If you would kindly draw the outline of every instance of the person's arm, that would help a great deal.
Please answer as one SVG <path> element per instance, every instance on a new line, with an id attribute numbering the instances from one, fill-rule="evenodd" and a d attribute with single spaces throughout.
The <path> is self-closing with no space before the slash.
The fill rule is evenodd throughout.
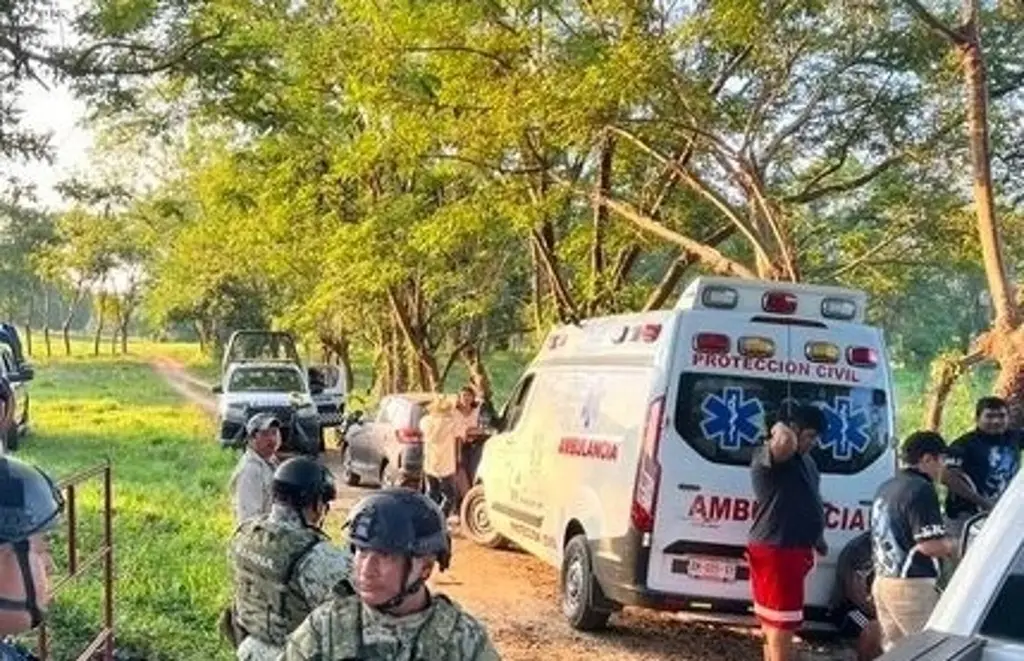
<path id="1" fill-rule="evenodd" d="M 321 642 L 323 634 L 319 629 L 316 619 L 318 615 L 317 611 L 313 611 L 295 631 L 288 635 L 284 650 L 277 661 L 326 661 L 326 655 L 322 649 Z"/>
<path id="2" fill-rule="evenodd" d="M 345 551 L 325 541 L 310 551 L 297 568 L 297 574 L 299 585 L 307 602 L 311 607 L 315 607 L 338 595 L 339 585 L 348 580 L 351 574 L 351 559 Z"/>
<path id="3" fill-rule="evenodd" d="M 971 483 L 963 469 L 963 464 L 967 451 L 966 441 L 962 442 L 958 441 L 951 444 L 946 460 L 946 465 L 941 477 L 941 481 L 947 489 L 964 500 L 986 511 L 991 510 L 994 504 L 979 494 Z"/>
<path id="4" fill-rule="evenodd" d="M 265 497 L 262 481 L 257 471 L 247 466 L 239 473 L 235 488 L 235 502 L 236 522 L 240 523 L 248 519 L 261 514 Z"/>
<path id="5" fill-rule="evenodd" d="M 908 517 L 915 546 L 913 550 L 931 557 L 950 557 L 956 552 L 956 542 L 946 534 L 945 525 L 940 510 L 937 496 L 932 486 L 929 484 L 919 489 L 909 504 Z"/>

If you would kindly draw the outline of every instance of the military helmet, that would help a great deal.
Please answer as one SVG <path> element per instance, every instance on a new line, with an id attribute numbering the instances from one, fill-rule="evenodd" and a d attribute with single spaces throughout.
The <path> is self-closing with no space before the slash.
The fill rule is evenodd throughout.
<path id="1" fill-rule="evenodd" d="M 349 529 L 349 540 L 354 550 L 361 549 L 410 556 L 436 556 L 441 572 L 448 568 L 451 555 L 451 543 L 444 516 L 439 506 L 423 494 L 404 488 L 388 488 L 362 499 L 351 511 L 346 525 Z"/>
<path id="2" fill-rule="evenodd" d="M 293 499 L 295 503 L 303 506 L 333 501 L 337 495 L 334 479 L 327 467 L 308 456 L 297 456 L 282 462 L 276 469 L 273 476 L 273 489 L 275 494 L 282 494 Z"/>
<path id="3" fill-rule="evenodd" d="M 37 534 L 49 530 L 55 526 L 64 507 L 64 500 L 60 491 L 46 474 L 36 467 L 14 458 L 5 456 L 0 458 L 0 545 L 24 541 Z"/>

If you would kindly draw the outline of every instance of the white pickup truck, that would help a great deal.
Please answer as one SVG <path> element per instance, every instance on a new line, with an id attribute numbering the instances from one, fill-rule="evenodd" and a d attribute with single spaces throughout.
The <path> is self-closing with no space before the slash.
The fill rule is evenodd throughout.
<path id="1" fill-rule="evenodd" d="M 961 561 L 922 633 L 904 639 L 878 661 L 1024 661 L 1024 473 L 1019 473 L 991 513 L 978 515 L 969 521 L 960 540 Z"/>
<path id="2" fill-rule="evenodd" d="M 245 421 L 258 412 L 272 412 L 282 423 L 282 451 L 288 453 L 318 454 L 324 450 L 324 428 L 339 425 L 342 421 L 347 385 L 339 369 L 329 365 L 314 365 L 304 368 L 297 352 L 294 339 L 290 333 L 268 331 L 244 330 L 233 333 L 228 343 L 222 363 L 221 383 L 212 389 L 218 396 L 219 441 L 223 447 L 239 447 L 245 443 Z"/>

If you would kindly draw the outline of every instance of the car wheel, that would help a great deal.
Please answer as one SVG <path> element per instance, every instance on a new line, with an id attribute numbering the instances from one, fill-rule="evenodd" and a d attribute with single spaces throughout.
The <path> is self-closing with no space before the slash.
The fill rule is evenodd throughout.
<path id="1" fill-rule="evenodd" d="M 464 534 L 475 543 L 483 547 L 495 549 L 506 545 L 507 540 L 494 530 L 490 523 L 486 508 L 486 500 L 483 484 L 478 484 L 468 491 L 462 501 L 460 514 Z"/>
<path id="2" fill-rule="evenodd" d="M 378 481 L 381 488 L 386 488 L 391 486 L 391 481 L 387 469 L 388 463 L 385 461 L 381 463 L 379 471 L 379 477 Z"/>
<path id="3" fill-rule="evenodd" d="M 10 424 L 0 434 L 0 441 L 5 452 L 13 452 L 17 450 L 19 446 L 19 441 L 18 428 L 12 419 Z"/>
<path id="4" fill-rule="evenodd" d="M 597 601 L 596 597 L 600 594 L 600 588 L 593 573 L 590 552 L 585 535 L 579 534 L 571 538 L 565 549 L 561 571 L 562 611 L 572 627 L 582 631 L 591 631 L 604 628 L 612 611 L 594 608 L 593 604 Z"/>
<path id="5" fill-rule="evenodd" d="M 342 452 L 342 468 L 343 478 L 346 484 L 350 486 L 358 486 L 360 483 L 360 476 L 354 471 L 351 450 L 349 444 L 344 444 Z"/>

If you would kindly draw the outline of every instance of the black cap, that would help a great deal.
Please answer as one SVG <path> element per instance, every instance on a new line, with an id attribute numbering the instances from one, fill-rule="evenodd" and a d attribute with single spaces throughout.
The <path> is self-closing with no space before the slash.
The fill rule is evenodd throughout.
<path id="1" fill-rule="evenodd" d="M 327 467 L 310 457 L 298 455 L 281 463 L 274 472 L 272 486 L 276 496 L 282 497 L 296 505 L 305 506 L 333 501 L 337 496 L 333 475 Z"/>
<path id="2" fill-rule="evenodd" d="M 349 540 L 353 550 L 362 549 L 409 556 L 435 556 L 441 571 L 448 569 L 451 556 L 451 542 L 444 515 L 436 503 L 423 494 L 404 488 L 388 488 L 366 497 L 351 509 L 346 525 L 349 529 Z"/>
<path id="3" fill-rule="evenodd" d="M 920 462 L 925 455 L 934 455 L 941 458 L 947 453 L 947 445 L 941 435 L 932 431 L 917 431 L 906 438 L 901 448 L 902 460 L 909 465 L 914 465 Z"/>

